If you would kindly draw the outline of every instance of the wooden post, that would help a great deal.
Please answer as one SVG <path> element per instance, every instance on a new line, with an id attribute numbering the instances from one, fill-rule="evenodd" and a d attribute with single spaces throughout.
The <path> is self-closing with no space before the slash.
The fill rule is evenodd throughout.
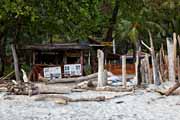
<path id="1" fill-rule="evenodd" d="M 145 82 L 145 70 L 144 59 L 141 60 L 141 65 L 140 70 L 141 74 L 142 84 L 146 83 Z"/>
<path id="2" fill-rule="evenodd" d="M 35 59 L 35 57 L 36 55 L 34 50 L 33 53 L 31 54 L 33 54 L 32 59 L 32 63 L 34 66 L 35 62 L 36 57 Z"/>
<path id="3" fill-rule="evenodd" d="M 83 75 L 83 68 L 84 60 L 83 51 L 81 51 L 80 61 L 81 67 L 81 72 L 82 74 L 80 75 Z"/>
<path id="4" fill-rule="evenodd" d="M 19 68 L 18 64 L 19 66 L 18 61 L 18 59 L 16 51 L 14 44 L 11 44 L 12 53 L 14 62 L 15 76 L 17 81 L 21 80 L 20 79 L 20 75 Z"/>
<path id="5" fill-rule="evenodd" d="M 106 68 L 104 71 L 104 75 L 103 78 L 104 76 L 103 80 L 104 78 L 104 83 L 102 84 L 107 85 L 107 81 L 108 75 Z"/>
<path id="6" fill-rule="evenodd" d="M 150 53 L 151 52 L 152 65 L 153 71 L 153 75 L 154 83 L 155 85 L 159 85 L 160 83 L 159 74 L 159 70 L 157 65 L 157 61 L 155 55 L 154 47 L 151 33 L 150 32 L 149 30 L 150 43 L 151 47 Z"/>
<path id="7" fill-rule="evenodd" d="M 161 83 L 162 82 L 164 82 L 164 67 L 163 58 L 162 45 L 161 46 L 159 57 L 159 67 L 160 65 L 159 69 L 160 67 L 160 72 L 162 79 Z"/>
<path id="8" fill-rule="evenodd" d="M 173 46 L 173 42 L 171 38 L 166 38 L 167 44 L 168 59 L 168 66 L 169 76 L 169 80 L 175 82 L 175 70 L 174 67 L 175 69 L 174 64 L 174 56 L 173 49 L 174 51 Z"/>
<path id="9" fill-rule="evenodd" d="M 178 82 L 180 82 L 180 59 L 178 55 L 177 60 L 177 65 L 178 77 Z M 177 82 L 177 81 L 176 80 L 176 82 Z"/>
<path id="10" fill-rule="evenodd" d="M 116 54 L 116 48 L 115 39 L 113 39 L 113 54 Z"/>
<path id="11" fill-rule="evenodd" d="M 147 84 L 149 83 L 150 76 L 150 72 L 149 68 L 150 70 L 148 63 L 149 65 L 149 62 L 146 57 L 147 54 L 146 54 L 144 59 L 143 60 L 144 64 L 143 62 L 144 66 L 144 83 Z"/>
<path id="12" fill-rule="evenodd" d="M 164 74 L 165 78 L 168 78 L 166 79 L 165 80 L 165 81 L 169 81 L 168 76 L 169 76 L 168 73 L 168 64 L 169 66 L 168 59 L 168 55 L 166 55 L 164 56 L 165 64 L 165 69 Z"/>
<path id="13" fill-rule="evenodd" d="M 91 51 L 89 49 L 88 54 L 88 65 L 91 65 Z"/>
<path id="14" fill-rule="evenodd" d="M 139 58 L 136 52 L 136 56 L 135 69 L 135 76 L 137 83 L 138 81 L 138 70 Z"/>
<path id="15" fill-rule="evenodd" d="M 67 53 L 66 50 L 63 54 L 63 64 L 67 64 Z"/>
<path id="16" fill-rule="evenodd" d="M 124 54 L 122 57 L 122 79 L 124 87 L 126 88 L 127 84 L 126 81 L 127 83 L 126 78 L 126 56 Z"/>
<path id="17" fill-rule="evenodd" d="M 173 33 L 173 49 L 174 59 L 173 57 L 174 61 L 174 68 L 176 71 L 176 55 L 177 51 L 176 53 L 177 45 L 176 33 Z"/>
<path id="18" fill-rule="evenodd" d="M 180 47 L 180 36 L 178 34 L 178 38 L 177 36 L 178 39 L 178 43 Z"/>
<path id="19" fill-rule="evenodd" d="M 97 87 L 101 87 L 105 86 L 105 82 L 106 84 L 104 77 L 104 55 L 103 51 L 98 49 L 97 53 L 98 61 L 98 83 Z"/>
<path id="20" fill-rule="evenodd" d="M 148 81 L 147 82 L 152 84 L 153 83 L 152 74 L 149 61 L 149 57 L 148 54 L 145 54 L 145 58 L 147 70 L 147 76 L 148 74 L 147 79 Z"/>

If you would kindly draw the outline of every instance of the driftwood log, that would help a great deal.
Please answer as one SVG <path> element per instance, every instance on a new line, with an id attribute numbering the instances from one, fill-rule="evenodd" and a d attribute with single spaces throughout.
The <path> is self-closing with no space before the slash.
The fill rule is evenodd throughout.
<path id="1" fill-rule="evenodd" d="M 109 97 L 103 96 L 91 97 L 87 97 L 77 98 L 75 99 L 68 97 L 60 95 L 62 96 L 58 95 L 59 96 L 50 95 L 43 95 L 35 96 L 37 97 L 33 100 L 38 101 L 54 101 L 55 103 L 62 104 L 68 104 L 70 102 L 82 102 L 91 101 L 100 102 L 113 99 L 126 96 L 128 95 L 132 95 L 134 93 L 130 92 L 127 92 L 127 93 L 116 95 Z"/>
<path id="2" fill-rule="evenodd" d="M 155 92 L 157 92 L 161 94 L 161 95 L 165 95 L 168 96 L 174 93 L 176 89 L 180 87 L 180 83 L 176 82 L 174 85 L 167 90 L 162 90 L 156 89 Z"/>
<path id="3" fill-rule="evenodd" d="M 168 96 L 173 93 L 176 89 L 180 87 L 180 83 L 178 82 L 176 82 L 173 87 L 171 87 L 164 93 L 167 97 Z"/>
<path id="4" fill-rule="evenodd" d="M 98 77 L 98 73 L 96 73 L 89 75 L 80 77 L 72 78 L 65 78 L 53 80 L 48 81 L 50 80 L 47 79 L 42 77 L 41 79 L 44 81 L 47 81 L 47 84 L 63 83 L 79 82 L 85 81 L 88 80 L 94 79 Z"/>
<path id="5" fill-rule="evenodd" d="M 134 86 L 127 87 L 125 88 L 122 86 L 115 87 L 111 86 L 97 87 L 96 88 L 97 84 L 95 81 L 85 81 L 80 83 L 72 89 L 72 91 L 76 91 L 76 88 L 78 92 L 80 89 L 80 91 L 87 90 L 99 91 L 103 91 L 116 92 L 129 92 L 134 90 L 135 89 Z"/>

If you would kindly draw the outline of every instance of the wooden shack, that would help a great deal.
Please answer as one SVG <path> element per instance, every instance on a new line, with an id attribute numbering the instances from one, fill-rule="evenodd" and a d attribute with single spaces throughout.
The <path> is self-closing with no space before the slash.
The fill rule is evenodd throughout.
<path id="1" fill-rule="evenodd" d="M 28 56 L 26 56 L 26 58 L 29 62 L 31 65 L 32 69 L 30 73 L 29 79 L 32 80 L 38 80 L 39 75 L 43 76 L 44 77 L 49 77 L 49 79 L 55 78 L 58 77 L 64 78 L 65 77 L 76 77 L 93 73 L 97 72 L 98 67 L 97 54 L 97 49 L 100 49 L 104 51 L 105 55 L 105 61 L 104 59 L 106 69 L 116 75 L 121 75 L 122 71 L 121 62 L 121 55 L 119 54 L 113 54 L 111 50 L 112 46 L 107 46 L 98 41 L 97 41 L 93 39 L 89 39 L 88 42 L 84 42 L 64 43 L 39 44 L 33 45 L 28 45 L 24 47 L 23 52 L 28 52 Z M 127 74 L 134 74 L 135 72 L 135 68 L 134 59 L 132 55 L 129 55 L 125 58 L 127 58 Z M 52 76 L 52 71 L 55 71 Z M 59 73 L 61 74 L 56 74 Z"/>
<path id="2" fill-rule="evenodd" d="M 28 45 L 24 47 L 24 50 L 29 53 L 30 56 L 27 56 L 30 64 L 31 64 L 32 68 L 31 74 L 30 75 L 30 79 L 33 80 L 37 80 L 39 75 L 46 76 L 45 74 L 47 74 L 44 72 L 53 71 L 57 71 L 57 69 L 60 73 L 60 77 L 75 77 L 85 75 L 85 66 L 94 66 L 91 70 L 90 72 L 96 72 L 97 67 L 96 54 L 97 49 L 102 49 L 104 46 L 100 44 L 82 43 L 54 43 L 50 44 L 44 44 Z M 50 74 L 49 72 L 47 76 L 52 77 Z"/>

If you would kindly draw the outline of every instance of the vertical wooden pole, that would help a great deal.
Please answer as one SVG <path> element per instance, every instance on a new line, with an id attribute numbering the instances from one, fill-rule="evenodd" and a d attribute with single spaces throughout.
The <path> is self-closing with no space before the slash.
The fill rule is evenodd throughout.
<path id="1" fill-rule="evenodd" d="M 148 70 L 148 64 L 146 59 L 146 55 L 144 59 L 143 58 L 144 71 L 144 83 L 146 84 L 150 81 L 148 80 L 150 75 L 149 74 L 149 70 L 148 72 L 149 68 Z"/>
<path id="2" fill-rule="evenodd" d="M 178 34 L 178 38 L 177 36 L 178 39 L 178 43 L 180 47 L 180 36 Z"/>
<path id="3" fill-rule="evenodd" d="M 152 74 L 149 61 L 149 57 L 148 54 L 145 54 L 145 59 L 146 63 L 147 71 L 148 76 L 147 77 L 148 83 L 152 84 L 153 83 Z"/>
<path id="4" fill-rule="evenodd" d="M 141 74 L 142 84 L 146 83 L 145 82 L 145 64 L 144 66 L 145 63 L 143 58 L 141 61 L 141 65 L 140 70 Z"/>
<path id="5" fill-rule="evenodd" d="M 168 65 L 169 67 L 168 59 L 168 55 L 165 55 L 164 57 L 165 63 L 164 67 L 165 65 L 164 77 L 166 78 L 165 81 L 169 81 L 168 76 L 169 76 L 168 71 Z"/>
<path id="6" fill-rule="evenodd" d="M 67 56 L 66 52 L 64 52 L 63 59 L 63 64 L 67 64 Z"/>
<path id="7" fill-rule="evenodd" d="M 16 51 L 14 44 L 11 44 L 12 53 L 14 62 L 15 76 L 17 81 L 21 80 L 20 79 L 20 75 L 19 68 L 18 64 L 19 66 L 18 61 L 18 59 Z"/>
<path id="8" fill-rule="evenodd" d="M 105 86 L 105 82 L 106 83 L 104 79 L 104 54 L 102 50 L 98 50 L 97 52 L 98 62 L 98 82 L 97 87 L 101 87 Z"/>
<path id="9" fill-rule="evenodd" d="M 178 55 L 177 60 L 177 65 L 178 77 L 178 82 L 180 82 L 180 59 Z"/>
<path id="10" fill-rule="evenodd" d="M 170 38 L 166 38 L 167 44 L 168 59 L 168 66 L 169 76 L 169 80 L 175 82 L 175 70 L 174 67 L 175 69 L 174 64 L 174 56 L 173 49 L 174 51 L 173 46 L 173 40 Z"/>
<path id="11" fill-rule="evenodd" d="M 83 51 L 81 51 L 80 61 L 81 67 L 81 75 L 83 75 L 83 67 L 84 62 L 83 58 L 84 60 Z"/>
<path id="12" fill-rule="evenodd" d="M 88 65 L 91 65 L 91 53 L 89 49 L 88 58 Z"/>
<path id="13" fill-rule="evenodd" d="M 126 88 L 127 84 L 126 77 L 126 56 L 124 54 L 122 57 L 122 79 L 124 87 Z"/>
<path id="14" fill-rule="evenodd" d="M 163 82 L 167 81 L 168 72 L 167 67 L 168 69 L 167 65 L 168 67 L 167 57 L 164 52 L 163 46 L 162 45 L 160 52 L 160 69 L 161 77 Z"/>
<path id="15" fill-rule="evenodd" d="M 35 58 L 36 60 L 35 55 L 35 51 L 33 51 L 33 57 L 32 55 L 33 62 L 32 62 L 34 66 L 35 62 Z"/>
<path id="16" fill-rule="evenodd" d="M 177 51 L 176 53 L 177 45 L 176 33 L 173 33 L 173 47 L 174 61 L 174 68 L 176 72 L 176 55 Z"/>
<path id="17" fill-rule="evenodd" d="M 115 39 L 113 39 L 113 54 L 116 54 L 116 48 L 115 43 Z"/>
<path id="18" fill-rule="evenodd" d="M 102 84 L 107 85 L 107 82 L 108 74 L 106 69 L 104 69 L 104 77 L 103 75 L 104 79 L 103 77 L 104 83 Z"/>
<path id="19" fill-rule="evenodd" d="M 154 83 L 155 85 L 159 85 L 160 83 L 159 74 L 159 70 L 157 65 L 157 61 L 155 56 L 155 52 L 153 43 L 152 36 L 149 30 L 149 34 L 151 49 L 151 57 L 152 61 L 153 75 Z"/>

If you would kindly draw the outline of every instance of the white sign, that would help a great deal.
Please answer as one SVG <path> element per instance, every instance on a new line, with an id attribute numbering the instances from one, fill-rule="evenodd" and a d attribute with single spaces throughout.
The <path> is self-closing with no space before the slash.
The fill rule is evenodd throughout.
<path id="1" fill-rule="evenodd" d="M 82 75 L 81 70 L 81 64 L 66 64 L 68 65 L 64 65 L 64 75 L 67 76 L 78 76 Z"/>
<path id="2" fill-rule="evenodd" d="M 50 79 L 57 79 L 62 78 L 61 71 L 61 67 L 47 67 L 43 69 L 44 75 L 45 78 Z"/>

